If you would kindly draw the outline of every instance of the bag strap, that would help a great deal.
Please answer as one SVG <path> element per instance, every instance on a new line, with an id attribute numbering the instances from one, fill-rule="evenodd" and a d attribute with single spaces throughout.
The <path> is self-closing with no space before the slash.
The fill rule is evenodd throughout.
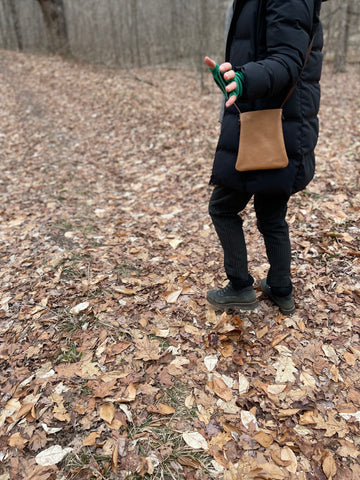
<path id="1" fill-rule="evenodd" d="M 303 72 L 304 71 L 310 56 L 314 42 L 315 34 L 314 34 L 311 39 L 302 68 L 295 82 L 288 93 L 286 97 L 282 103 L 280 108 L 283 109 L 283 108 L 290 98 L 295 90 L 297 86 L 301 76 Z M 235 101 L 234 105 L 238 111 L 240 113 L 241 113 L 240 109 L 236 103 Z"/>
<path id="2" fill-rule="evenodd" d="M 309 59 L 312 49 L 314 41 L 315 35 L 316 34 L 314 34 L 311 39 L 306 55 L 303 66 L 298 77 L 297 78 L 294 84 L 291 88 L 286 97 L 282 103 L 281 108 L 283 108 L 288 101 L 292 95 L 297 86 L 301 76 L 304 71 Z"/>

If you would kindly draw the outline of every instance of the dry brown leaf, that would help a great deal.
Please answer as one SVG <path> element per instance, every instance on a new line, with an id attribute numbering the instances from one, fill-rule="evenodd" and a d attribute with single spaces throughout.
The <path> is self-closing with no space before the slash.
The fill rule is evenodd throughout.
<path id="1" fill-rule="evenodd" d="M 20 409 L 17 413 L 17 418 L 19 419 L 26 416 L 27 414 L 33 410 L 34 404 L 30 403 L 28 403 L 23 405 L 22 405 Z"/>
<path id="2" fill-rule="evenodd" d="M 117 397 L 116 396 L 116 401 L 120 403 L 129 403 L 134 401 L 136 397 L 137 391 L 137 384 L 133 383 L 130 383 L 126 389 L 123 396 Z"/>
<path id="3" fill-rule="evenodd" d="M 116 476 L 118 472 L 118 468 L 119 450 L 119 444 L 120 440 L 116 443 L 115 443 L 112 454 L 111 467 L 112 470 L 115 474 Z"/>
<path id="4" fill-rule="evenodd" d="M 250 387 L 250 384 L 247 378 L 241 373 L 239 373 L 238 376 L 238 380 L 239 388 L 238 386 L 239 393 L 240 395 L 244 394 L 248 392 Z"/>
<path id="5" fill-rule="evenodd" d="M 160 344 L 158 340 L 154 339 L 150 341 L 146 336 L 142 339 L 136 339 L 135 344 L 137 348 L 137 352 L 135 354 L 135 358 L 138 359 L 145 360 L 143 361 L 158 360 L 160 357 Z"/>
<path id="6" fill-rule="evenodd" d="M 271 346 L 274 347 L 281 343 L 283 340 L 289 336 L 289 333 L 285 333 L 278 336 L 272 341 Z"/>
<path id="7" fill-rule="evenodd" d="M 214 332 L 219 332 L 225 325 L 231 321 L 231 316 L 229 315 L 225 312 L 223 312 L 219 318 L 213 329 Z"/>
<path id="8" fill-rule="evenodd" d="M 121 287 L 120 288 L 116 288 L 116 292 L 120 293 L 127 296 L 131 296 L 136 294 L 136 291 L 134 289 Z"/>
<path id="9" fill-rule="evenodd" d="M 336 452 L 338 456 L 343 457 L 350 457 L 356 459 L 359 457 L 360 453 L 360 449 L 353 444 L 345 440 L 339 439 L 339 441 L 341 445 L 342 446 L 338 448 Z"/>
<path id="10" fill-rule="evenodd" d="M 174 365 L 176 364 L 171 364 L 167 366 L 166 365 L 166 370 L 169 374 L 170 375 L 176 377 L 182 377 L 184 374 L 184 369 L 182 366 Z"/>
<path id="11" fill-rule="evenodd" d="M 12 435 L 11 435 L 8 442 L 9 446 L 14 447 L 20 450 L 23 450 L 28 442 L 28 440 L 22 437 L 20 433 L 18 432 Z"/>
<path id="12" fill-rule="evenodd" d="M 153 413 L 163 415 L 171 415 L 175 414 L 175 409 L 172 407 L 168 405 L 160 403 L 157 404 L 148 406 L 147 409 L 149 413 Z"/>
<path id="13" fill-rule="evenodd" d="M 178 289 L 178 290 L 170 292 L 167 292 L 166 297 L 166 299 L 167 303 L 171 304 L 175 304 L 177 301 L 182 292 L 182 289 Z"/>
<path id="14" fill-rule="evenodd" d="M 80 374 L 78 371 L 77 375 L 83 378 L 88 379 L 92 379 L 97 377 L 101 375 L 101 371 L 96 363 L 93 362 L 92 358 L 88 358 L 88 359 L 84 358 L 84 361 L 80 363 Z"/>
<path id="15" fill-rule="evenodd" d="M 342 419 L 339 421 L 335 419 L 334 415 L 330 412 L 327 419 L 325 419 L 320 415 L 319 415 L 313 419 L 317 422 L 316 423 L 315 429 L 321 429 L 325 430 L 324 437 L 331 437 L 337 434 L 341 439 L 347 434 L 349 430 L 346 422 Z"/>
<path id="16" fill-rule="evenodd" d="M 229 442 L 233 440 L 233 438 L 229 433 L 225 432 L 221 432 L 211 439 L 210 444 L 210 445 L 220 447 L 218 448 L 223 449 L 226 445 Z"/>
<path id="17" fill-rule="evenodd" d="M 202 468 L 202 464 L 197 460 L 194 458 L 190 456 L 183 455 L 183 456 L 178 457 L 177 460 L 181 465 L 188 466 L 194 469 Z"/>
<path id="18" fill-rule="evenodd" d="M 263 338 L 268 332 L 269 330 L 268 326 L 263 327 L 262 329 L 257 331 L 256 333 L 256 337 L 259 339 Z"/>
<path id="19" fill-rule="evenodd" d="M 205 438 L 198 432 L 186 432 L 182 434 L 182 437 L 187 445 L 194 449 L 197 449 L 208 450 L 208 444 Z"/>
<path id="20" fill-rule="evenodd" d="M 279 409 L 278 413 L 280 418 L 285 417 L 289 417 L 297 414 L 300 410 L 295 408 L 296 409 Z"/>
<path id="21" fill-rule="evenodd" d="M 257 478 L 267 480 L 282 480 L 287 478 L 287 475 L 281 468 L 274 464 L 268 462 L 264 463 L 258 464 L 258 467 L 250 472 L 249 473 L 255 477 L 252 478 Z"/>
<path id="22" fill-rule="evenodd" d="M 324 460 L 323 461 L 322 467 L 325 474 L 328 479 L 328 480 L 332 480 L 335 475 L 336 475 L 337 471 L 336 463 L 334 458 L 332 454 L 329 451 L 328 453 Z"/>
<path id="23" fill-rule="evenodd" d="M 114 418 L 115 414 L 115 408 L 113 404 L 111 403 L 105 403 L 100 406 L 100 418 L 101 418 L 106 422 L 109 424 L 111 424 Z"/>
<path id="24" fill-rule="evenodd" d="M 186 324 L 184 327 L 185 332 L 191 334 L 191 335 L 202 336 L 203 332 L 198 328 L 190 324 Z"/>
<path id="25" fill-rule="evenodd" d="M 278 395 L 283 392 L 286 389 L 287 385 L 277 384 L 273 384 L 275 385 L 271 385 L 267 386 L 267 393 L 271 394 L 272 395 Z"/>
<path id="26" fill-rule="evenodd" d="M 293 384 L 296 380 L 295 374 L 299 373 L 295 365 L 293 360 L 290 356 L 286 356 L 282 356 L 274 363 L 274 367 L 277 371 L 275 382 L 280 384 L 288 382 Z"/>
<path id="27" fill-rule="evenodd" d="M 282 448 L 281 453 L 281 460 L 284 461 L 289 462 L 287 466 L 285 467 L 289 472 L 294 474 L 296 473 L 298 464 L 297 459 L 295 454 L 290 448 L 286 446 L 286 447 Z"/>
<path id="28" fill-rule="evenodd" d="M 339 380 L 339 372 L 338 368 L 334 365 L 332 365 L 330 371 L 330 372 L 332 376 L 333 381 L 337 383 Z"/>
<path id="29" fill-rule="evenodd" d="M 257 432 L 252 436 L 252 439 L 259 443 L 262 446 L 266 448 L 268 448 L 274 441 L 273 437 L 269 434 L 261 430 Z"/>
<path id="30" fill-rule="evenodd" d="M 360 349 L 353 347 L 355 346 L 350 345 L 349 347 L 352 352 L 356 357 L 359 361 L 360 359 Z"/>
<path id="31" fill-rule="evenodd" d="M 106 346 L 105 350 L 106 354 L 111 355 L 118 355 L 130 347 L 133 344 L 126 342 L 120 342 Z"/>
<path id="32" fill-rule="evenodd" d="M 101 432 L 99 431 L 95 432 L 91 432 L 83 441 L 83 446 L 96 446 L 97 444 L 97 439 L 101 437 Z"/>
<path id="33" fill-rule="evenodd" d="M 226 386 L 225 382 L 219 377 L 217 375 L 213 375 L 211 383 L 211 386 L 216 395 L 218 396 L 227 402 L 229 402 L 233 397 L 232 389 Z"/>
<path id="34" fill-rule="evenodd" d="M 317 413 L 316 413 L 313 411 L 308 411 L 301 415 L 300 414 L 299 424 L 302 425 L 313 425 L 317 424 Z"/>
<path id="35" fill-rule="evenodd" d="M 355 366 L 356 364 L 356 356 L 350 353 L 346 352 L 344 355 L 344 358 L 347 364 L 351 366 Z"/>

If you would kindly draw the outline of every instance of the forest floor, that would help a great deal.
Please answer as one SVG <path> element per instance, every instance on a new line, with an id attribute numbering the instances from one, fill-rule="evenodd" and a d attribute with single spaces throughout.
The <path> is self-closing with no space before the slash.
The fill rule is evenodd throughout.
<path id="1" fill-rule="evenodd" d="M 259 282 L 268 269 L 262 239 L 257 231 L 252 206 L 244 214 L 250 262 L 260 303 L 255 312 L 220 315 L 206 305 L 206 290 L 225 283 L 221 249 L 207 213 L 211 164 L 219 130 L 217 119 L 220 95 L 207 77 L 206 92 L 200 96 L 200 82 L 194 73 L 150 69 L 122 71 L 73 63 L 62 59 L 0 51 L 0 193 L 1 199 L 0 268 L 0 480 L 170 479 L 358 480 L 360 476 L 360 251 L 359 247 L 360 87 L 358 67 L 350 67 L 347 73 L 334 76 L 326 65 L 322 81 L 321 134 L 317 152 L 317 176 L 305 191 L 291 198 L 288 218 L 292 236 L 294 293 L 297 309 L 293 317 L 285 317 L 260 293 Z"/>

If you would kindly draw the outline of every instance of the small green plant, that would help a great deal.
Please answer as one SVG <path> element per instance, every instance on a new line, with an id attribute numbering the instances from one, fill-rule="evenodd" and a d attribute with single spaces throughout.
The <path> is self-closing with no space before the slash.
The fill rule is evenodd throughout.
<path id="1" fill-rule="evenodd" d="M 93 390 L 88 386 L 87 385 L 83 385 L 81 388 L 80 395 L 83 396 L 89 396 L 93 394 Z"/>
<path id="2" fill-rule="evenodd" d="M 56 324 L 57 329 L 61 332 L 67 332 L 67 337 L 70 338 L 73 333 L 77 330 L 86 330 L 88 325 L 90 321 L 94 321 L 92 314 L 72 314 L 65 309 L 64 309 L 62 315 L 59 311 L 58 318 Z"/>
<path id="3" fill-rule="evenodd" d="M 133 263 L 127 260 L 124 260 L 123 262 L 119 264 L 114 268 L 113 272 L 117 277 L 118 281 L 121 281 L 122 278 L 126 278 L 127 277 L 133 272 L 134 272 L 138 271 L 138 267 Z"/>
<path id="4" fill-rule="evenodd" d="M 91 480 L 103 480 L 114 479 L 114 477 L 109 466 L 111 465 L 111 458 L 104 456 L 98 456 L 93 454 L 90 449 L 83 449 L 82 451 L 74 455 L 69 455 L 64 459 L 65 471 L 70 470 L 65 480 L 79 480 L 85 478 Z"/>
<path id="5" fill-rule="evenodd" d="M 75 344 L 71 342 L 70 346 L 68 351 L 64 352 L 61 353 L 58 358 L 58 362 L 61 363 L 65 363 L 63 362 L 70 363 L 74 363 L 78 362 L 81 358 L 83 354 L 82 352 L 78 352 Z"/>

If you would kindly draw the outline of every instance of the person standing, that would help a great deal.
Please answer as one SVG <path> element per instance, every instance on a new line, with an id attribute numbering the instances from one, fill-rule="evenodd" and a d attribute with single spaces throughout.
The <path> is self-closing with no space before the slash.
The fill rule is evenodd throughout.
<path id="1" fill-rule="evenodd" d="M 226 100 L 220 135 L 215 155 L 210 183 L 214 186 L 209 205 L 209 212 L 224 252 L 224 267 L 229 282 L 224 288 L 211 290 L 207 293 L 207 301 L 216 308 L 223 310 L 231 308 L 247 310 L 256 308 L 258 304 L 253 284 L 254 280 L 248 269 L 247 251 L 243 230 L 243 222 L 240 214 L 253 197 L 258 229 L 263 236 L 270 266 L 267 277 L 261 280 L 261 289 L 280 309 L 283 314 L 292 314 L 295 310 L 291 272 L 291 247 L 286 217 L 288 201 L 291 195 L 304 189 L 313 178 L 315 167 L 314 151 L 318 137 L 318 119 L 323 38 L 320 17 L 321 0 L 234 0 L 230 10 L 231 18 L 227 37 L 225 62 L 218 66 L 213 59 L 205 56 L 205 62 L 211 71 Z M 295 83 L 296 87 L 283 109 L 283 125 L 284 139 L 289 163 L 287 167 L 279 169 L 242 172 L 235 170 L 240 135 L 239 112 L 279 108 Z"/>

